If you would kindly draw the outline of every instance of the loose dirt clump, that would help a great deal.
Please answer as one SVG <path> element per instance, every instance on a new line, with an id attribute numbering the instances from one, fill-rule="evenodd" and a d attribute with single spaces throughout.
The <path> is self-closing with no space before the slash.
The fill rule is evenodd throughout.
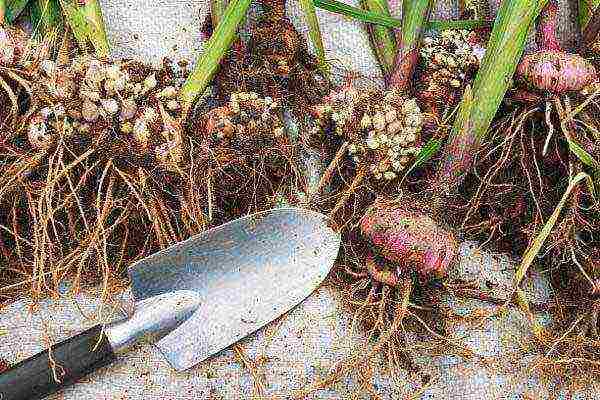
<path id="1" fill-rule="evenodd" d="M 325 98 L 325 103 L 314 107 L 313 112 L 317 118 L 311 134 L 315 136 L 308 140 L 313 142 L 318 141 L 322 143 L 328 141 L 334 144 L 341 141 L 347 149 L 347 156 L 357 169 L 366 167 L 370 176 L 376 180 L 395 181 L 414 159 L 415 155 L 421 150 L 422 140 L 421 134 L 424 122 L 424 116 L 415 100 L 407 97 L 396 91 L 390 91 L 383 94 L 379 93 L 360 92 L 351 86 L 336 92 Z"/>
<path id="2" fill-rule="evenodd" d="M 426 112 L 442 117 L 450 112 L 456 107 L 462 96 L 466 85 L 471 83 L 478 69 L 485 50 L 483 43 L 485 43 L 476 33 L 458 30 L 446 30 L 437 35 L 424 37 L 415 74 L 415 94 Z"/>
<path id="3" fill-rule="evenodd" d="M 319 71 L 316 59 L 309 51 L 306 43 L 285 14 L 285 1 L 264 1 L 260 3 L 264 11 L 249 24 L 247 34 L 236 41 L 222 63 L 221 67 L 214 80 L 215 94 L 220 103 L 226 102 L 230 94 L 238 91 L 255 92 L 262 96 L 274 98 L 299 118 L 303 118 L 308 107 L 319 102 L 329 89 L 329 82 Z"/>

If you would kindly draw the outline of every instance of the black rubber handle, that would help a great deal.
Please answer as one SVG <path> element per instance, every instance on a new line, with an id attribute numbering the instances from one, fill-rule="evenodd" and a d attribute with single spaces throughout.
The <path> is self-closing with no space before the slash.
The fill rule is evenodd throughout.
<path id="1" fill-rule="evenodd" d="M 54 368 L 52 367 L 47 350 L 19 363 L 0 375 L 0 400 L 39 400 L 72 384 L 81 378 L 109 364 L 116 358 L 110 344 L 102 332 L 102 325 L 97 325 L 89 330 L 51 347 L 51 352 Z M 59 382 L 55 380 L 53 369 L 56 372 Z"/>

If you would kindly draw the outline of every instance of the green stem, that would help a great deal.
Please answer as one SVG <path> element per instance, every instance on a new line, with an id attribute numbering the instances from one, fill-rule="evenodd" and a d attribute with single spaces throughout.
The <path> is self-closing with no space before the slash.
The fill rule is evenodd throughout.
<path id="1" fill-rule="evenodd" d="M 600 0 L 579 0 L 579 23 L 582 30 L 586 28 L 594 12 L 600 4 Z"/>
<path id="2" fill-rule="evenodd" d="M 217 69 L 222 59 L 234 40 L 235 39 L 238 26 L 245 16 L 251 2 L 251 0 L 232 0 L 227 7 L 221 21 L 206 44 L 205 49 L 198 62 L 194 70 L 183 85 L 180 94 L 180 99 L 187 114 L 197 96 L 205 90 Z"/>
<path id="3" fill-rule="evenodd" d="M 33 30 L 33 34 L 37 37 L 44 38 L 63 29 L 64 23 L 60 7 L 56 0 L 34 0 L 30 2 L 29 12 L 30 20 Z"/>
<path id="4" fill-rule="evenodd" d="M 5 11 L 4 17 L 6 22 L 10 24 L 14 23 L 16 19 L 20 16 L 29 2 L 29 0 L 0 0 L 1 3 L 2 1 L 5 5 L 4 11 Z"/>
<path id="5" fill-rule="evenodd" d="M 388 84 L 389 87 L 400 89 L 406 89 L 409 87 L 418 58 L 420 43 L 425 24 L 428 19 L 434 0 L 404 0 L 402 8 L 403 12 L 401 29 L 397 34 L 397 41 L 399 49 L 396 58 L 394 69 L 390 77 Z"/>
<path id="6" fill-rule="evenodd" d="M 596 53 L 600 52 L 600 0 L 580 0 L 579 5 L 579 20 L 581 28 L 583 47 Z"/>
<path id="7" fill-rule="evenodd" d="M 85 49 L 87 48 L 89 34 L 89 30 L 86 21 L 79 8 L 70 0 L 59 0 L 61 6 L 66 20 L 80 48 Z"/>
<path id="8" fill-rule="evenodd" d="M 322 35 L 320 29 L 315 7 L 312 0 L 300 0 L 300 6 L 302 9 L 309 28 L 309 35 L 313 44 L 319 65 L 320 69 L 324 74 L 328 74 L 330 69 L 325 57 L 325 51 L 322 39 Z"/>
<path id="9" fill-rule="evenodd" d="M 374 12 L 360 9 L 335 0 L 313 0 L 316 7 L 338 14 L 353 18 L 366 23 L 379 25 L 390 28 L 400 28 L 403 22 L 399 19 Z M 468 30 L 488 27 L 492 26 L 489 21 L 483 20 L 466 20 L 450 21 L 441 20 L 426 22 L 426 28 L 431 30 L 462 29 Z"/>
<path id="10" fill-rule="evenodd" d="M 369 35 L 371 46 L 387 80 L 392 72 L 397 51 L 397 47 L 394 30 L 390 28 L 383 26 L 369 24 L 367 28 Z M 374 12 L 380 15 L 390 16 L 389 7 L 387 0 L 362 0 L 361 4 L 363 8 L 369 11 Z"/>
<path id="11" fill-rule="evenodd" d="M 226 6 L 226 0 L 211 0 L 211 14 L 212 26 L 215 27 L 219 24 L 221 18 L 225 10 Z"/>
<path id="12" fill-rule="evenodd" d="M 87 22 L 89 30 L 89 39 L 93 46 L 98 57 L 105 58 L 109 57 L 109 45 L 104 21 L 100 4 L 99 4 L 98 0 L 84 0 L 81 10 L 82 14 Z"/>
<path id="13" fill-rule="evenodd" d="M 444 157 L 437 178 L 437 185 L 442 193 L 450 193 L 455 191 L 466 173 L 470 170 L 474 155 L 485 138 L 489 127 L 508 89 L 512 85 L 511 81 L 523 52 L 528 34 L 546 1 L 535 0 L 503 0 L 499 12 L 493 27 L 487 49 L 480 68 L 475 78 L 471 96 L 464 96 L 460 106 L 463 116 L 456 119 L 443 153 Z"/>

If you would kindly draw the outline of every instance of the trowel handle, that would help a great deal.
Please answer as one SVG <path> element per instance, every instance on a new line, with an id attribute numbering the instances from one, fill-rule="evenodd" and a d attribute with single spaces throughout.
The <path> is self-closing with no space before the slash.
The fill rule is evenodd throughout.
<path id="1" fill-rule="evenodd" d="M 50 356 L 47 350 L 38 354 L 15 365 L 0 375 L 0 400 L 39 400 L 74 383 L 84 376 L 109 364 L 116 358 L 109 341 L 102 333 L 102 326 L 98 325 L 80 334 L 58 344 L 52 346 Z"/>

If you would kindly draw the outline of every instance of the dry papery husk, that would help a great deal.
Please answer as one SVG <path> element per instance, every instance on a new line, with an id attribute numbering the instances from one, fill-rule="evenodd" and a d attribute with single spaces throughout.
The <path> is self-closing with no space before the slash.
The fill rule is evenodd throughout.
<path id="1" fill-rule="evenodd" d="M 537 95 L 537 102 L 523 104 L 508 97 L 491 129 L 490 135 L 475 157 L 475 166 L 453 198 L 449 197 L 445 221 L 459 229 L 466 238 L 476 239 L 486 247 L 511 253 L 520 259 L 531 244 L 558 205 L 567 188 L 570 178 L 583 170 L 594 176 L 592 169 L 582 163 L 569 148 L 567 137 L 576 142 L 596 160 L 600 159 L 600 138 L 598 134 L 598 104 L 594 98 L 574 91 L 567 95 L 550 97 Z M 536 334 L 542 355 L 535 368 L 542 371 L 563 373 L 566 381 L 572 382 L 582 370 L 589 376 L 598 374 L 599 357 L 598 312 L 600 308 L 597 283 L 600 276 L 600 205 L 585 182 L 581 182 L 571 193 L 556 224 L 536 257 L 536 263 L 551 281 L 556 297 L 548 306 L 554 317 L 554 323 L 546 330 Z M 568 122 L 565 117 L 581 105 L 581 109 Z"/>
<path id="2" fill-rule="evenodd" d="M 124 284 L 124 271 L 131 262 L 184 239 L 211 226 L 251 212 L 272 207 L 278 193 L 288 194 L 296 191 L 283 187 L 290 181 L 300 187 L 293 161 L 294 145 L 287 141 L 278 115 L 254 94 L 250 97 L 261 105 L 251 106 L 244 101 L 239 102 L 241 118 L 232 118 L 236 129 L 233 136 L 217 134 L 218 128 L 195 124 L 189 132 L 185 130 L 180 120 L 179 88 L 185 77 L 167 62 L 158 70 L 134 61 L 101 61 L 89 56 L 78 56 L 63 67 L 48 59 L 40 62 L 38 68 L 27 72 L 31 94 L 14 125 L 2 127 L 0 155 L 0 268 L 2 287 L 0 296 L 7 298 L 31 288 L 34 295 L 58 294 L 58 287 L 63 280 L 73 281 L 73 292 L 83 285 L 103 283 L 106 287 Z M 228 109 L 229 105 L 196 116 L 198 121 L 206 121 Z M 19 71 L 19 65 L 9 67 Z M 259 128 L 252 124 L 259 120 Z"/>

